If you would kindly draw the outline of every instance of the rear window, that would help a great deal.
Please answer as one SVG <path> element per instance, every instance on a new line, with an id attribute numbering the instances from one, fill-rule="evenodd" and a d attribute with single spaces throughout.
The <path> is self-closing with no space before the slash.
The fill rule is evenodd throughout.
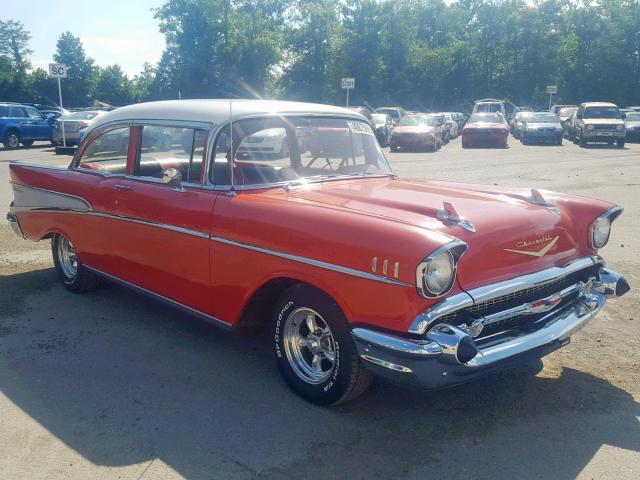
<path id="1" fill-rule="evenodd" d="M 76 112 L 72 112 L 67 115 L 64 115 L 63 118 L 65 120 L 90 120 L 97 116 L 99 112 L 91 111 L 80 111 Z"/>
<path id="2" fill-rule="evenodd" d="M 486 114 L 479 115 L 475 114 L 470 117 L 469 123 L 500 123 L 504 122 L 504 118 L 500 115 L 496 113 Z"/>
<path id="3" fill-rule="evenodd" d="M 590 119 L 606 118 L 607 119 L 620 119 L 621 117 L 618 107 L 589 107 L 584 110 L 583 118 Z"/>

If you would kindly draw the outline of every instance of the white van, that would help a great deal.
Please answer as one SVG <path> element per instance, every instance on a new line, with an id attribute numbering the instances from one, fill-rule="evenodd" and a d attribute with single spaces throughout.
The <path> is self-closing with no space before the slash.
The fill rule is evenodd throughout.
<path id="1" fill-rule="evenodd" d="M 500 113 L 506 119 L 506 112 L 504 102 L 500 100 L 492 99 L 483 99 L 475 101 L 473 109 L 472 114 L 479 113 Z"/>

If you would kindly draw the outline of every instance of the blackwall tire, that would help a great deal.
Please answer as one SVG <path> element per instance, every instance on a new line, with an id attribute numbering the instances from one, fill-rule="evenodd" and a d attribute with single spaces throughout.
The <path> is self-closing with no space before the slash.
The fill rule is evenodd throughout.
<path id="1" fill-rule="evenodd" d="M 20 137 L 16 130 L 11 130 L 6 133 L 5 137 L 3 140 L 4 147 L 8 150 L 12 150 L 18 148 L 20 143 Z"/>
<path id="2" fill-rule="evenodd" d="M 286 290 L 279 299 L 273 312 L 271 328 L 271 341 L 275 359 L 284 380 L 293 391 L 307 401 L 320 405 L 334 405 L 352 400 L 363 393 L 371 383 L 373 374 L 363 366 L 350 332 L 344 313 L 333 299 L 323 292 L 309 285 L 299 284 Z"/>
<path id="3" fill-rule="evenodd" d="M 102 279 L 84 267 L 76 255 L 73 245 L 67 238 L 60 234 L 55 234 L 52 239 L 52 253 L 55 269 L 62 284 L 70 291 L 77 293 L 82 293 L 94 290 L 102 284 Z"/>

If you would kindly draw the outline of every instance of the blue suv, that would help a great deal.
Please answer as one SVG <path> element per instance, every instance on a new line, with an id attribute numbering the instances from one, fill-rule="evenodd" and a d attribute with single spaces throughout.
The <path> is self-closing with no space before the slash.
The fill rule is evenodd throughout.
<path id="1" fill-rule="evenodd" d="M 47 141 L 51 141 L 52 128 L 48 118 L 35 108 L 26 105 L 5 103 L 0 105 L 0 140 L 6 149 L 14 149 L 18 147 L 20 143 L 26 147 L 30 147 L 34 141 L 42 140 Z"/>

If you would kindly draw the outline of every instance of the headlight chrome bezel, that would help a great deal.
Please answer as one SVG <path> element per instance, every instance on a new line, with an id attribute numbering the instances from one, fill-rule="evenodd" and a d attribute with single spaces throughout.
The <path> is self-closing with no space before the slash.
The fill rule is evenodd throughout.
<path id="1" fill-rule="evenodd" d="M 619 217 L 623 212 L 623 208 L 619 206 L 616 206 L 611 208 L 596 218 L 589 226 L 588 234 L 590 247 L 597 250 L 606 246 L 610 238 L 612 222 Z M 596 230 L 598 226 L 606 223 L 608 226 L 608 231 L 604 240 L 600 242 L 596 241 Z"/>
<path id="2" fill-rule="evenodd" d="M 460 240 L 454 240 L 438 248 L 424 259 L 416 268 L 416 288 L 419 294 L 426 298 L 436 298 L 444 296 L 452 289 L 456 279 L 458 262 L 460 258 L 467 251 L 468 247 L 466 243 Z M 442 255 L 448 255 L 452 263 L 452 272 L 446 288 L 439 292 L 433 291 L 429 286 L 427 280 L 427 272 L 429 264 Z"/>

